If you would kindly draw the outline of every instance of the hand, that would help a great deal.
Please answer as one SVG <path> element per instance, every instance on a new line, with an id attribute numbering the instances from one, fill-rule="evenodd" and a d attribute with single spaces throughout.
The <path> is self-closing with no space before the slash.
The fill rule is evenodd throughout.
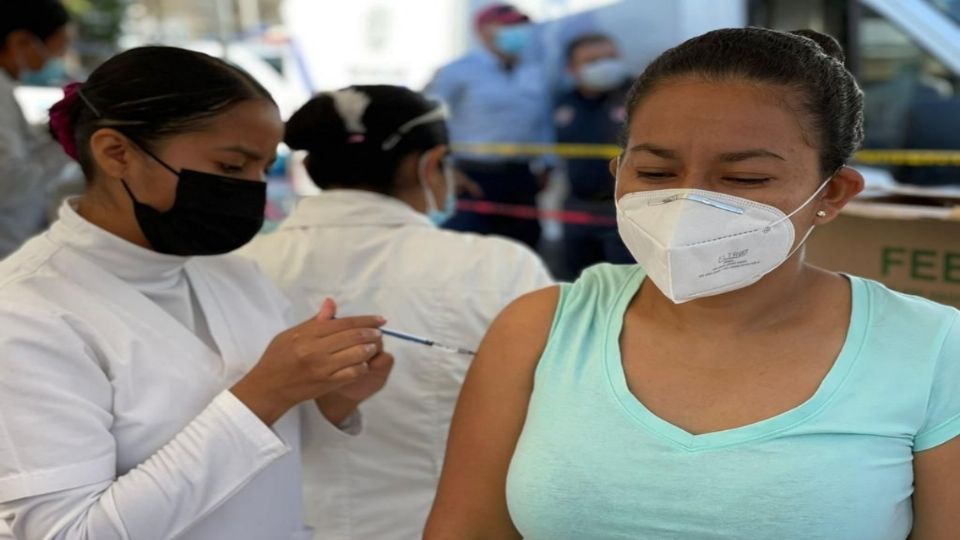
<path id="1" fill-rule="evenodd" d="M 316 402 L 321 412 L 328 421 L 335 425 L 341 424 L 357 409 L 358 405 L 382 389 L 385 385 L 393 366 L 394 360 L 390 353 L 381 352 L 368 363 L 369 369 L 368 373 L 357 380 L 342 387 L 338 390 L 317 399 Z"/>
<path id="2" fill-rule="evenodd" d="M 369 371 L 368 362 L 382 354 L 382 338 L 378 328 L 386 322 L 381 317 L 371 316 L 335 319 L 336 305 L 332 300 L 326 299 L 317 316 L 278 335 L 270 344 L 260 360 L 247 375 L 230 389 L 235 395 L 269 426 L 289 409 L 300 402 L 321 397 L 362 379 Z"/>
<path id="3" fill-rule="evenodd" d="M 475 199 L 484 199 L 484 193 L 481 186 L 459 170 L 455 170 L 456 189 L 458 195 L 466 194 Z"/>
<path id="4" fill-rule="evenodd" d="M 394 359 L 392 355 L 386 352 L 382 352 L 368 362 L 369 371 L 355 381 L 338 389 L 335 393 L 343 397 L 359 404 L 378 392 L 385 386 L 394 364 Z"/>

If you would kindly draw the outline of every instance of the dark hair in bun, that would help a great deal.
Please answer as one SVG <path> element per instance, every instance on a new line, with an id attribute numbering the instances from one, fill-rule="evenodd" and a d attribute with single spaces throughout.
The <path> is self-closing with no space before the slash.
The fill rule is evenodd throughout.
<path id="1" fill-rule="evenodd" d="M 356 85 L 333 92 L 325 92 L 317 95 L 291 116 L 286 125 L 285 143 L 294 150 L 304 150 L 309 152 L 304 164 L 312 180 L 320 187 L 362 188 L 388 194 L 393 191 L 396 169 L 404 156 L 448 143 L 447 127 L 442 117 L 431 118 L 431 114 L 437 111 L 441 105 L 406 87 L 387 85 Z"/>
<path id="2" fill-rule="evenodd" d="M 672 78 L 692 75 L 718 81 L 736 79 L 783 86 L 793 89 L 798 95 L 805 115 L 804 124 L 817 138 L 813 142 L 820 151 L 821 170 L 824 175 L 830 174 L 845 163 L 863 142 L 863 94 L 854 77 L 844 66 L 844 54 L 838 42 L 830 36 L 811 30 L 787 32 L 752 27 L 715 30 L 693 38 L 663 53 L 651 63 L 634 83 L 628 99 L 627 126 L 640 102 L 659 84 Z"/>

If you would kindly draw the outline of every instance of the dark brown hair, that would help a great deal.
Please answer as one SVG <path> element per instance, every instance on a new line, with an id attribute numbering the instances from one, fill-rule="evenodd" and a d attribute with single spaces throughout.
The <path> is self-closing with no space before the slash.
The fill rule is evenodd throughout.
<path id="1" fill-rule="evenodd" d="M 650 64 L 635 82 L 628 97 L 626 130 L 628 129 L 634 113 L 641 101 L 658 85 L 670 79 L 687 76 L 700 77 L 708 81 L 744 80 L 757 83 L 778 85 L 792 89 L 799 100 L 803 123 L 816 137 L 811 143 L 820 151 L 821 172 L 830 174 L 844 164 L 860 146 L 863 140 L 863 94 L 852 74 L 845 68 L 843 50 L 833 37 L 811 30 L 785 32 L 759 28 L 718 29 L 691 39 L 663 53 Z"/>
<path id="2" fill-rule="evenodd" d="M 220 59 L 201 53 L 173 47 L 148 46 L 128 50 L 109 59 L 95 70 L 80 88 L 83 99 L 74 100 L 69 111 L 69 127 L 65 135 L 54 132 L 56 137 L 72 136 L 79 154 L 79 162 L 89 181 L 93 178 L 94 168 L 89 149 L 90 136 L 103 127 L 116 129 L 147 150 L 154 151 L 155 145 L 169 137 L 202 129 L 215 117 L 240 102 L 259 99 L 274 103 L 268 91 L 246 72 Z"/>

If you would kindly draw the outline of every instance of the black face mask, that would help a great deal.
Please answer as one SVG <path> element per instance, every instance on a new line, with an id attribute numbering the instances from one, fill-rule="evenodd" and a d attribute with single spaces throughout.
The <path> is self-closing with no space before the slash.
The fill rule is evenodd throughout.
<path id="1" fill-rule="evenodd" d="M 259 231 L 263 225 L 266 202 L 266 184 L 262 182 L 238 179 L 185 169 L 178 172 L 145 149 L 147 154 L 179 178 L 173 207 L 164 213 L 138 201 L 124 181 L 123 184 L 134 205 L 135 216 L 144 235 L 154 249 L 161 253 L 184 256 L 224 254 L 237 249 L 249 242 Z"/>

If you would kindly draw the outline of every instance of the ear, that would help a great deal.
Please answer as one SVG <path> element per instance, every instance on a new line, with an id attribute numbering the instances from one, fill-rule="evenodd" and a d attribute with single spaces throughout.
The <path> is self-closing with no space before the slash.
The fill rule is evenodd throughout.
<path id="1" fill-rule="evenodd" d="M 111 178 L 124 178 L 127 174 L 131 165 L 131 161 L 136 158 L 130 141 L 118 131 L 108 128 L 104 128 L 94 132 L 90 139 L 90 150 L 93 160 L 99 171 Z"/>
<path id="2" fill-rule="evenodd" d="M 445 184 L 445 180 L 442 174 L 431 174 L 440 169 L 443 159 L 448 153 L 448 145 L 439 145 L 425 152 L 426 157 L 424 158 L 426 175 L 424 180 L 432 185 Z"/>
<path id="3" fill-rule="evenodd" d="M 621 158 L 622 157 L 618 156 L 611 159 L 608 165 L 609 171 L 612 177 L 615 179 L 617 178 L 619 170 L 619 166 Z"/>
<path id="4" fill-rule="evenodd" d="M 865 184 L 863 176 L 857 170 L 843 165 L 833 177 L 829 184 L 825 187 L 823 196 L 816 201 L 816 210 L 827 214 L 822 217 L 817 216 L 817 224 L 821 225 L 833 221 L 850 200 L 863 191 Z"/>

